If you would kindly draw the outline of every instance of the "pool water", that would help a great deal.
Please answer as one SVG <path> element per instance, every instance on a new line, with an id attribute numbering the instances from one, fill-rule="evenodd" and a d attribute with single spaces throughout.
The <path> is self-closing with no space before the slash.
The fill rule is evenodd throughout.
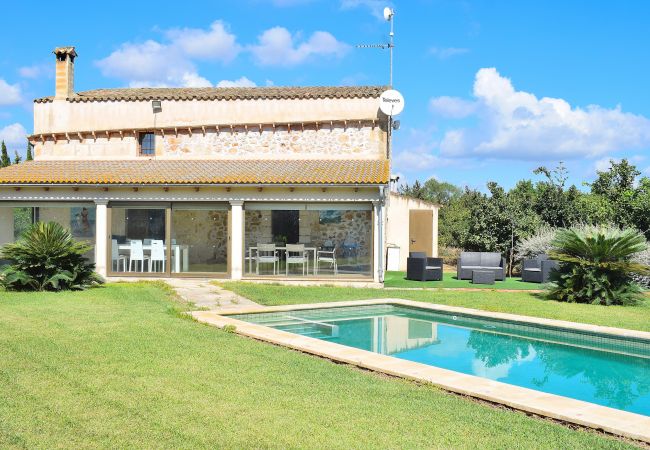
<path id="1" fill-rule="evenodd" d="M 372 305 L 231 316 L 237 319 L 327 341 L 476 376 L 650 416 L 650 341 L 593 334 L 517 322 L 487 319 L 466 315 L 455 315 L 422 309 L 390 305 Z"/>

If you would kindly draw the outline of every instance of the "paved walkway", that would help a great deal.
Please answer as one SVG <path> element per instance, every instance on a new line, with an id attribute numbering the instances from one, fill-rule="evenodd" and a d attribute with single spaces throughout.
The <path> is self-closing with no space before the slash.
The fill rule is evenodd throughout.
<path id="1" fill-rule="evenodd" d="M 186 301 L 194 303 L 199 309 L 216 310 L 233 310 L 242 308 L 244 306 L 260 306 L 248 299 L 210 283 L 210 280 L 205 279 L 185 278 L 186 279 L 173 278 L 164 280 L 174 289 L 178 295 Z"/>

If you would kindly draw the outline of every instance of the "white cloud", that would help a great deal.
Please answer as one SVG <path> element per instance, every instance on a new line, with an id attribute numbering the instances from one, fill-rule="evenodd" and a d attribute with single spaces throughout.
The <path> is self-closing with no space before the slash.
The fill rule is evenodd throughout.
<path id="1" fill-rule="evenodd" d="M 469 52 L 469 49 L 465 48 L 449 47 L 445 48 L 433 47 L 429 49 L 429 53 L 434 56 L 440 59 L 447 59 L 451 57 L 467 53 Z"/>
<path id="2" fill-rule="evenodd" d="M 257 45 L 251 46 L 250 50 L 258 64 L 266 66 L 292 66 L 300 64 L 315 56 L 328 56 L 341 57 L 350 49 L 349 45 L 339 41 L 330 33 L 322 31 L 316 31 L 305 41 L 298 45 L 299 36 L 291 34 L 285 27 L 275 27 L 265 31 L 259 36 Z"/>
<path id="3" fill-rule="evenodd" d="M 594 171 L 597 172 L 605 172 L 609 170 L 611 166 L 611 162 L 619 163 L 621 160 L 620 158 L 616 158 L 608 156 L 608 157 L 601 158 L 595 161 L 594 164 Z"/>
<path id="4" fill-rule="evenodd" d="M 21 77 L 26 78 L 33 79 L 45 77 L 46 78 L 53 78 L 55 73 L 53 64 L 42 63 L 29 66 L 19 67 L 18 72 Z"/>
<path id="5" fill-rule="evenodd" d="M 129 81 L 132 86 L 139 85 L 149 82 L 158 85 L 164 84 L 174 80 L 180 82 L 184 73 L 194 71 L 193 64 L 177 52 L 173 51 L 167 46 L 151 40 L 139 44 L 129 43 L 122 44 L 120 48 L 112 53 L 107 57 L 97 62 L 103 75 Z"/>
<path id="6" fill-rule="evenodd" d="M 19 123 L 14 123 L 4 127 L 0 129 L 0 141 L 4 141 L 8 148 L 13 149 L 22 149 L 21 145 L 22 146 L 26 146 L 27 140 L 26 141 L 27 132 L 23 125 Z"/>
<path id="7" fill-rule="evenodd" d="M 449 157 L 470 157 L 474 156 L 534 160 L 555 160 L 565 158 L 595 157 L 619 150 L 643 149 L 650 146 L 650 120 L 643 116 L 623 112 L 620 107 L 608 109 L 593 104 L 585 108 L 573 107 L 563 99 L 546 97 L 539 99 L 534 94 L 515 90 L 510 80 L 502 76 L 493 68 L 484 68 L 477 72 L 474 85 L 473 115 L 478 120 L 475 127 L 458 128 L 448 131 L 440 144 L 441 155 Z M 443 100 L 433 99 L 432 104 L 453 104 L 452 100 Z M 455 106 L 464 104 L 462 100 Z"/>
<path id="8" fill-rule="evenodd" d="M 20 86 L 17 84 L 8 84 L 5 80 L 0 78 L 0 105 L 11 105 L 19 103 L 22 101 L 22 94 Z"/>
<path id="9" fill-rule="evenodd" d="M 110 55 L 96 62 L 103 75 L 124 80 L 132 87 L 157 86 L 170 86 L 203 87 L 212 85 L 209 81 L 198 74 L 193 59 L 212 60 L 227 63 L 236 57 L 242 48 L 236 43 L 236 36 L 228 31 L 224 23 L 215 20 L 208 30 L 188 28 L 166 30 L 165 35 L 169 42 L 161 43 L 152 39 L 141 43 L 124 43 Z"/>
<path id="10" fill-rule="evenodd" d="M 455 97 L 441 96 L 430 100 L 430 109 L 436 114 L 448 118 L 461 118 L 468 117 L 476 111 L 477 107 L 476 102 L 470 101 Z"/>
<path id="11" fill-rule="evenodd" d="M 446 167 L 457 163 L 457 160 L 448 158 L 441 157 L 437 152 L 438 143 L 431 137 L 434 133 L 435 129 L 431 127 L 427 129 L 416 129 L 412 128 L 401 130 L 398 139 L 395 140 L 395 144 L 393 152 L 393 160 L 395 169 L 403 172 L 410 173 L 425 171 Z"/>
<path id="12" fill-rule="evenodd" d="M 183 87 L 211 87 L 212 85 L 210 81 L 194 72 L 187 72 L 182 75 L 181 79 Z"/>
<path id="13" fill-rule="evenodd" d="M 229 31 L 224 23 L 220 21 L 215 21 L 211 25 L 209 30 L 191 28 L 173 29 L 167 31 L 166 35 L 170 40 L 173 46 L 181 50 L 185 55 L 199 59 L 218 60 L 226 63 L 231 61 L 237 56 L 241 49 L 240 45 L 236 41 L 236 36 Z"/>
<path id="14" fill-rule="evenodd" d="M 256 83 L 244 76 L 243 76 L 238 79 L 234 80 L 222 80 L 217 83 L 216 87 L 222 88 L 235 87 L 257 87 Z"/>
<path id="15" fill-rule="evenodd" d="M 423 152 L 415 150 L 405 150 L 399 152 L 394 155 L 393 160 L 394 166 L 399 168 L 401 170 L 409 172 L 436 169 L 445 166 L 447 166 L 451 163 L 447 160 L 442 159 L 438 156 L 428 152 Z"/>

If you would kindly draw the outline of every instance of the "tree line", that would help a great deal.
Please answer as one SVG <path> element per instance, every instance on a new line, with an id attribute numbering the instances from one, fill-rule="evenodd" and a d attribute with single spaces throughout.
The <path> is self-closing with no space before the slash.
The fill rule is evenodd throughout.
<path id="1" fill-rule="evenodd" d="M 400 194 L 441 204 L 439 216 L 439 241 L 441 246 L 458 248 L 469 251 L 488 251 L 499 252 L 508 257 L 511 267 L 513 263 L 513 250 L 520 241 L 531 236 L 543 227 L 564 228 L 582 224 L 608 225 L 639 230 L 650 240 L 650 178 L 641 175 L 641 171 L 624 159 L 619 162 L 610 159 L 610 167 L 604 171 L 598 171 L 594 182 L 582 184 L 588 189 L 582 190 L 574 185 L 567 185 L 568 173 L 562 161 L 556 168 L 539 167 L 533 173 L 543 176 L 541 180 L 535 182 L 529 179 L 520 180 L 509 191 L 492 181 L 487 183 L 487 192 L 461 187 L 432 178 L 423 183 L 416 181 L 411 185 L 405 185 L 399 188 Z"/>
<path id="2" fill-rule="evenodd" d="M 9 166 L 13 164 L 18 164 L 22 162 L 22 157 L 15 150 L 15 155 L 13 161 L 9 157 L 7 148 L 5 143 L 3 139 L 0 145 L 0 168 Z M 29 142 L 27 144 L 26 157 L 25 159 L 29 161 L 33 159 L 32 150 L 32 146 Z"/>

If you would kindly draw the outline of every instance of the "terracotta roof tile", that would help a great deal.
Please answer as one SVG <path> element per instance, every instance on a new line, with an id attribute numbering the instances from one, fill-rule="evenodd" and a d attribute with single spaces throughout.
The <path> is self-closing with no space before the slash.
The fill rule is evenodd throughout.
<path id="1" fill-rule="evenodd" d="M 387 160 L 177 160 L 123 160 L 45 161 L 41 160 L 25 162 L 0 169 L 0 185 L 57 184 L 239 184 L 385 184 L 389 182 L 389 164 Z"/>
<path id="2" fill-rule="evenodd" d="M 104 101 L 147 101 L 156 99 L 163 100 L 210 100 L 273 99 L 309 99 L 332 98 L 378 98 L 387 87 L 383 86 L 373 86 L 285 87 L 274 87 L 192 88 L 137 88 L 99 89 L 75 93 L 68 101 L 75 102 Z M 44 97 L 33 100 L 37 103 L 51 102 L 55 97 Z"/>

